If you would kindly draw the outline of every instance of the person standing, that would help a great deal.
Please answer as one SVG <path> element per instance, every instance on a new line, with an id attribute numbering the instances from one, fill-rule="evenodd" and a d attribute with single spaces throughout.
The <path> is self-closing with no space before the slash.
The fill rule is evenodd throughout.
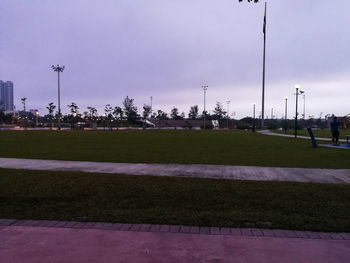
<path id="1" fill-rule="evenodd" d="M 332 136 L 332 143 L 338 144 L 339 138 L 339 127 L 337 121 L 337 117 L 333 115 L 333 121 L 330 123 Z"/>

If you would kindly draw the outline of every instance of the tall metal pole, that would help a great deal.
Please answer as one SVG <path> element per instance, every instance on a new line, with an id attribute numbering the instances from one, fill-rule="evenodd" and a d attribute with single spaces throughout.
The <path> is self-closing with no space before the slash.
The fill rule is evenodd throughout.
<path id="1" fill-rule="evenodd" d="M 295 121 L 295 138 L 297 138 L 297 126 L 298 110 L 298 99 L 299 91 L 299 87 L 296 87 L 296 106 Z"/>
<path id="2" fill-rule="evenodd" d="M 152 120 L 153 108 L 153 96 L 150 97 L 151 105 L 151 118 Z"/>
<path id="3" fill-rule="evenodd" d="M 58 73 L 58 130 L 61 130 L 61 115 L 60 98 L 60 72 L 63 72 L 65 68 L 65 66 L 62 66 L 62 67 L 58 65 L 56 66 L 52 65 L 52 69 L 56 72 Z"/>
<path id="4" fill-rule="evenodd" d="M 262 89 L 262 115 L 261 113 L 262 118 L 261 122 L 261 126 L 264 127 L 264 109 L 265 91 L 265 60 L 266 42 L 266 8 L 267 4 L 265 1 L 264 23 L 263 30 L 264 36 L 264 40 L 263 57 L 263 72 Z"/>
<path id="5" fill-rule="evenodd" d="M 255 129 L 255 115 L 256 105 L 254 102 L 253 107 L 253 123 L 252 127 L 253 125 L 252 130 L 254 133 Z"/>
<path id="6" fill-rule="evenodd" d="M 58 119 L 58 130 L 61 130 L 61 114 L 60 99 L 60 72 L 58 69 L 57 73 L 58 71 L 58 110 L 59 114 Z"/>
<path id="7" fill-rule="evenodd" d="M 35 110 L 36 120 L 36 127 L 38 127 L 38 117 L 39 113 L 38 110 Z"/>
<path id="8" fill-rule="evenodd" d="M 227 129 L 229 129 L 229 105 L 230 101 L 226 101 L 227 105 Z"/>
<path id="9" fill-rule="evenodd" d="M 208 87 L 207 85 L 203 85 L 202 88 L 204 92 L 204 113 L 203 111 L 204 115 L 204 129 L 206 129 L 206 91 Z"/>
<path id="10" fill-rule="evenodd" d="M 305 121 L 305 93 L 303 96 L 303 103 L 304 101 L 303 110 L 303 118 Z"/>
<path id="11" fill-rule="evenodd" d="M 285 135 L 287 132 L 288 123 L 287 112 L 287 102 L 288 98 L 286 96 L 285 98 Z"/>
<path id="12" fill-rule="evenodd" d="M 296 91 L 296 108 L 295 123 L 295 138 L 297 138 L 297 126 L 298 110 L 298 96 L 299 94 L 303 94 L 305 92 L 299 89 L 300 87 L 299 85 L 295 85 Z"/>

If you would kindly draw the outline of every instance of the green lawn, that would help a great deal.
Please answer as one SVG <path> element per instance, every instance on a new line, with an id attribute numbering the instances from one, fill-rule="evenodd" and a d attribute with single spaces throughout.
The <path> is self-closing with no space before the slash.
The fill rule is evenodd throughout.
<path id="1" fill-rule="evenodd" d="M 328 129 L 324 130 L 313 130 L 313 131 L 315 137 L 325 138 L 329 138 L 331 142 L 331 131 Z M 346 139 L 346 135 L 350 135 L 350 130 L 340 130 L 340 139 Z M 307 130 L 298 130 L 297 133 L 299 135 L 305 136 L 309 136 L 309 134 Z M 283 130 L 272 130 L 272 132 L 280 133 L 284 134 L 286 132 Z M 287 130 L 287 134 L 290 134 L 294 135 L 295 130 Z"/>
<path id="2" fill-rule="evenodd" d="M 226 180 L 183 178 L 103 174 L 90 174 L 78 172 L 59 172 L 0 169 L 0 218 L 34 219 L 89 221 L 136 223 L 171 224 L 208 226 L 243 227 L 256 227 L 290 229 L 324 231 L 350 231 L 350 185 L 279 182 L 238 181 Z"/>
<path id="3" fill-rule="evenodd" d="M 125 131 L 93 131 L 0 131 L 0 157 L 31 158 L 48 159 L 94 161 L 144 163 L 172 163 L 195 164 L 219 164 L 236 165 L 288 167 L 335 168 L 350 168 L 350 151 L 346 150 L 321 147 L 315 149 L 311 147 L 311 142 L 307 140 L 269 136 L 250 132 L 229 131 L 177 130 L 133 130 Z"/>

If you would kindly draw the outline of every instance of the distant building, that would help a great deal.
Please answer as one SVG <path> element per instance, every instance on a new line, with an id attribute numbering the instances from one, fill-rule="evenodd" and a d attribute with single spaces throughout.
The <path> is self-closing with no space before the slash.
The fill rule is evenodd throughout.
<path id="1" fill-rule="evenodd" d="M 6 111 L 14 111 L 14 99 L 13 84 L 11 81 L 7 81 L 5 82 L 0 80 L 0 109 Z"/>

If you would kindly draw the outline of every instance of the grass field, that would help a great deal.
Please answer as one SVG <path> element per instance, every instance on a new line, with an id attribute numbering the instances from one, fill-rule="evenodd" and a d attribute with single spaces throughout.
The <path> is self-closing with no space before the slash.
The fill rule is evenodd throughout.
<path id="1" fill-rule="evenodd" d="M 241 181 L 185 178 L 100 174 L 87 174 L 79 172 L 59 172 L 0 169 L 0 218 L 33 219 L 64 220 L 136 223 L 171 224 L 209 226 L 244 227 L 257 227 L 324 231 L 350 231 L 350 185 L 341 185 L 302 183 Z"/>
<path id="2" fill-rule="evenodd" d="M 315 137 L 325 138 L 329 138 L 331 142 L 331 131 L 328 129 L 324 130 L 313 130 L 313 131 Z M 340 139 L 346 139 L 346 135 L 350 135 L 350 130 L 340 130 Z M 305 136 L 309 136 L 309 134 L 307 130 L 298 130 L 297 133 L 299 135 Z M 284 134 L 285 133 L 284 130 L 272 130 L 272 132 L 280 133 Z M 287 130 L 287 134 L 289 134 L 294 135 L 294 130 Z"/>
<path id="3" fill-rule="evenodd" d="M 315 149 L 311 147 L 311 143 L 307 140 L 269 136 L 256 133 L 235 131 L 159 130 L 140 131 L 130 130 L 128 131 L 116 131 L 112 132 L 94 131 L 0 131 L 0 157 L 29 158 L 69 160 L 144 163 L 171 163 L 194 164 L 217 164 L 286 167 L 333 168 L 350 168 L 350 151 L 339 149 L 332 149 L 321 147 Z"/>

